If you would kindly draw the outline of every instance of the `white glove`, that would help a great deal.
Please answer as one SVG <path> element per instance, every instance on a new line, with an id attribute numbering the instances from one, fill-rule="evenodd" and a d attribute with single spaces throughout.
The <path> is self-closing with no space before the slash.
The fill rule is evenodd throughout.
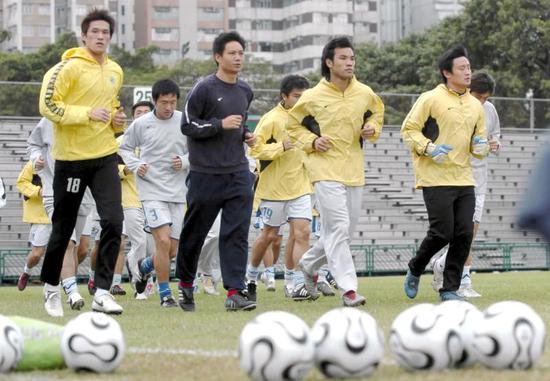
<path id="1" fill-rule="evenodd" d="M 485 138 L 481 136 L 474 136 L 472 140 L 471 152 L 475 155 L 483 156 L 487 155 L 489 151 L 489 147 L 488 140 Z"/>
<path id="2" fill-rule="evenodd" d="M 431 157 L 433 161 L 438 164 L 442 164 L 448 160 L 448 153 L 453 150 L 452 146 L 445 144 L 436 145 L 432 143 L 429 143 L 425 151 L 425 155 Z"/>

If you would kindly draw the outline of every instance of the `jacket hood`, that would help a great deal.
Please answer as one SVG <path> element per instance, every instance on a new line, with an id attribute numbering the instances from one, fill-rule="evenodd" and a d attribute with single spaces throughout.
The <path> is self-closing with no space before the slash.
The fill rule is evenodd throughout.
<path id="1" fill-rule="evenodd" d="M 74 58 L 78 58 L 86 60 L 94 63 L 98 63 L 97 62 L 92 56 L 86 48 L 82 47 L 75 47 L 77 48 L 72 48 L 65 51 L 62 56 L 62 60 L 66 60 Z M 108 59 L 106 55 L 104 63 L 108 63 Z"/>

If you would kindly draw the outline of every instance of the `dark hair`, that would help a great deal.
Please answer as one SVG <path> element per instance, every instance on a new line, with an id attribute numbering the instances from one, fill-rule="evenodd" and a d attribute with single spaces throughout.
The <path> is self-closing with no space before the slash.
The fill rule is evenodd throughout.
<path id="1" fill-rule="evenodd" d="M 101 9 L 93 8 L 85 17 L 82 21 L 81 28 L 82 34 L 86 35 L 89 28 L 90 23 L 97 20 L 106 21 L 109 25 L 110 32 L 110 36 L 112 36 L 114 32 L 115 26 L 115 21 L 113 17 L 109 13 L 106 9 Z"/>
<path id="2" fill-rule="evenodd" d="M 163 79 L 154 83 L 152 87 L 152 98 L 155 103 L 161 95 L 171 94 L 175 94 L 179 100 L 180 96 L 180 90 L 177 84 L 173 81 L 169 79 Z"/>
<path id="3" fill-rule="evenodd" d="M 495 81 L 491 75 L 486 72 L 477 72 L 472 75 L 471 80 L 470 91 L 475 92 L 479 94 L 483 94 L 488 93 L 493 94 L 495 90 Z"/>
<path id="4" fill-rule="evenodd" d="M 135 103 L 132 107 L 132 116 L 134 115 L 135 111 L 138 107 L 146 106 L 149 107 L 150 110 L 154 110 L 154 106 L 152 102 L 146 100 Z"/>
<path id="5" fill-rule="evenodd" d="M 234 31 L 222 33 L 217 36 L 213 43 L 213 55 L 217 54 L 222 55 L 225 49 L 226 44 L 230 42 L 234 41 L 238 42 L 242 47 L 245 51 L 246 43 L 243 37 L 238 33 Z"/>
<path id="6" fill-rule="evenodd" d="M 321 72 L 322 76 L 327 80 L 330 80 L 330 70 L 326 63 L 326 59 L 334 60 L 335 48 L 350 48 L 354 50 L 353 44 L 351 42 L 348 37 L 336 37 L 329 41 L 325 46 L 322 53 Z"/>
<path id="7" fill-rule="evenodd" d="M 309 84 L 308 80 L 304 77 L 299 75 L 289 75 L 285 76 L 281 82 L 280 93 L 288 96 L 294 89 L 305 89 L 309 88 Z"/>
<path id="8" fill-rule="evenodd" d="M 468 58 L 468 54 L 466 49 L 463 45 L 458 45 L 444 52 L 440 57 L 438 61 L 438 67 L 442 78 L 444 83 L 447 83 L 447 79 L 442 71 L 447 71 L 452 73 L 453 61 L 457 58 L 464 57 Z"/>

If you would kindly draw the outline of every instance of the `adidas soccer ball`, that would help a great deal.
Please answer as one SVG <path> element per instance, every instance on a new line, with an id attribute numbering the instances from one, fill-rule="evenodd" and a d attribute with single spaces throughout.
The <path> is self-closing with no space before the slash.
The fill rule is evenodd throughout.
<path id="1" fill-rule="evenodd" d="M 4 316 L 0 315 L 0 373 L 5 373 L 14 369 L 22 358 L 23 350 L 23 336 L 19 327 L 10 319 Z"/>
<path id="2" fill-rule="evenodd" d="M 465 367 L 473 365 L 477 362 L 477 358 L 475 349 L 473 346 L 473 339 L 474 329 L 479 326 L 480 323 L 483 319 L 483 314 L 473 305 L 464 301 L 452 300 L 454 301 L 447 301 L 438 305 L 438 309 L 443 315 L 445 319 L 449 319 L 453 321 L 452 325 L 456 326 L 461 337 L 464 347 L 463 353 L 456 367 Z"/>
<path id="3" fill-rule="evenodd" d="M 313 367 L 314 348 L 309 329 L 305 322 L 295 315 L 281 311 L 272 311 L 261 314 L 245 325 L 240 335 L 238 350 L 241 368 L 254 380 L 270 381 L 283 380 L 302 380 Z"/>
<path id="4" fill-rule="evenodd" d="M 320 371 L 327 377 L 334 378 L 368 377 L 376 370 L 384 355 L 384 336 L 375 319 L 367 313 L 353 308 L 338 308 L 330 311 L 321 316 L 315 323 L 312 329 L 312 336 L 315 347 L 315 362 Z"/>
<path id="5" fill-rule="evenodd" d="M 545 324 L 539 315 L 529 306 L 523 303 L 515 301 L 504 301 L 492 305 L 484 311 L 484 318 L 480 325 L 474 330 L 474 347 L 480 362 L 491 368 L 502 369 L 506 368 L 513 369 L 530 369 L 543 354 L 546 334 Z"/>
<path id="6" fill-rule="evenodd" d="M 464 347 L 460 334 L 453 319 L 446 318 L 444 313 L 436 306 L 431 304 L 418 304 L 404 311 L 396 317 L 391 326 L 389 340 L 389 347 L 399 366 L 411 370 L 441 370 L 445 368 L 454 368 L 460 361 L 463 353 Z"/>
<path id="7" fill-rule="evenodd" d="M 86 312 L 81 314 L 67 323 L 61 339 L 61 348 L 64 359 L 67 366 L 75 370 L 87 370 L 100 373 L 104 373 L 111 372 L 118 367 L 125 353 L 125 345 L 122 331 L 118 322 L 109 316 L 102 313 L 90 312 Z"/>

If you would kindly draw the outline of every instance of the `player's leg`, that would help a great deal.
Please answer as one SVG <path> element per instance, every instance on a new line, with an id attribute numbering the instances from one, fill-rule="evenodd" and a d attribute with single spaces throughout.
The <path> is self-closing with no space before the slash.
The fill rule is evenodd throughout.
<path id="1" fill-rule="evenodd" d="M 30 230 L 29 241 L 32 248 L 26 259 L 23 271 L 18 279 L 17 286 L 20 291 L 23 291 L 26 287 L 30 276 L 30 272 L 40 261 L 45 252 L 51 231 L 51 224 L 32 224 Z"/>

